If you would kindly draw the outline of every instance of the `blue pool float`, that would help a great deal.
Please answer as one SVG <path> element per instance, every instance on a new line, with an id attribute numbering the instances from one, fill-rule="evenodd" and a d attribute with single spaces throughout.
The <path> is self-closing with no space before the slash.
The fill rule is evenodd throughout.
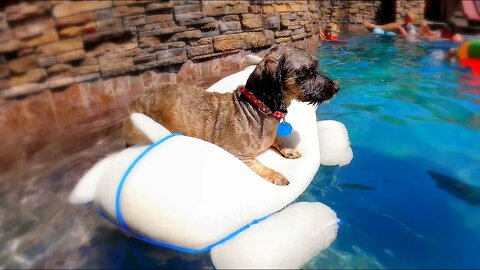
<path id="1" fill-rule="evenodd" d="M 389 38 L 397 36 L 397 34 L 393 32 L 389 31 L 385 31 L 380 28 L 374 28 L 371 33 L 378 37 L 384 37 Z"/>

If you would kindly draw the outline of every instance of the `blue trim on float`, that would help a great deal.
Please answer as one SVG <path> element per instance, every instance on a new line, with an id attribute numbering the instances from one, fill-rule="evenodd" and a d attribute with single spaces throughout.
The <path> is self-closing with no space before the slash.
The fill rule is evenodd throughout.
<path id="1" fill-rule="evenodd" d="M 125 223 L 121 210 L 120 204 L 121 193 L 126 180 L 129 175 L 137 163 L 149 152 L 155 147 L 167 140 L 173 137 L 181 134 L 176 133 L 172 133 L 155 143 L 151 145 L 142 152 L 132 163 L 128 168 L 124 174 L 120 182 L 116 193 L 115 204 L 115 211 L 118 223 L 113 220 L 106 215 L 100 208 L 97 208 L 97 213 L 102 217 L 114 224 L 118 226 L 127 233 L 132 235 L 138 239 L 151 244 L 184 252 L 189 253 L 201 253 L 209 251 L 214 247 L 223 243 L 231 239 L 236 236 L 243 231 L 247 229 L 251 226 L 256 224 L 264 220 L 273 214 L 270 214 L 264 217 L 254 220 L 246 225 L 235 231 L 226 237 L 202 249 L 192 249 L 178 246 L 166 243 L 151 239 L 139 234 L 132 231 L 128 227 Z"/>
<path id="2" fill-rule="evenodd" d="M 177 246 L 147 238 L 134 232 L 130 230 L 126 230 L 126 233 L 132 235 L 136 238 L 140 240 L 156 246 L 159 246 L 187 253 L 191 253 L 193 254 L 207 252 L 216 246 L 221 244 L 233 238 L 243 231 L 249 228 L 249 227 L 258 223 L 273 215 L 273 213 L 263 217 L 255 220 L 251 222 L 239 229 L 235 231 L 226 237 L 202 249 L 193 249 Z M 107 216 L 104 211 L 99 208 L 96 209 L 97 214 L 111 223 L 118 226 L 121 229 L 123 229 L 115 220 Z"/>
<path id="3" fill-rule="evenodd" d="M 155 147 L 157 146 L 168 139 L 181 134 L 176 133 L 172 133 L 146 148 L 132 163 L 124 174 L 120 182 L 119 186 L 117 190 L 115 202 L 116 208 L 115 206 L 116 216 L 120 225 L 124 230 L 129 231 L 128 227 L 127 226 L 124 221 L 120 208 L 120 195 L 127 177 L 135 166 L 140 160 L 142 158 Z"/>

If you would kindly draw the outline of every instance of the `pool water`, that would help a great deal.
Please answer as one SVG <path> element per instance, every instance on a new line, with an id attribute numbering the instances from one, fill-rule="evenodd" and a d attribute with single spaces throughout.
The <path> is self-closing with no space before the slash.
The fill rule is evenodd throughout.
<path id="1" fill-rule="evenodd" d="M 401 41 L 378 40 L 374 38 L 356 35 L 347 35 L 348 44 L 325 44 L 318 49 L 319 67 L 333 78 L 340 80 L 341 90 L 332 102 L 320 106 L 317 112 L 318 120 L 332 119 L 344 123 L 348 130 L 354 154 L 351 164 L 344 167 L 321 167 L 312 184 L 298 200 L 321 201 L 334 209 L 342 220 L 337 239 L 330 247 L 304 267 L 307 268 L 480 268 L 480 79 L 458 65 L 445 62 L 439 59 L 455 44 L 428 42 L 409 43 Z"/>
<path id="2" fill-rule="evenodd" d="M 317 118 L 341 121 L 348 128 L 354 154 L 352 163 L 344 167 L 321 167 L 312 183 L 297 201 L 319 201 L 331 206 L 342 220 L 337 238 L 330 247 L 311 260 L 304 268 L 480 268 L 480 78 L 459 67 L 437 60 L 453 45 L 448 43 L 408 43 L 380 40 L 358 35 L 347 35 L 348 44 L 323 44 L 319 49 L 320 67 L 333 78 L 340 80 L 341 90 L 330 103 L 320 105 Z M 45 268 L 50 269 L 83 268 L 122 269 L 133 268 L 166 269 L 210 269 L 214 267 L 209 253 L 194 255 L 156 247 L 126 236 L 96 214 L 94 208 L 68 204 L 67 197 L 82 174 L 101 158 L 124 147 L 120 129 L 123 112 L 122 108 L 109 108 L 109 118 L 99 115 L 70 131 L 54 136 L 23 168 L 6 173 L 0 172 L 0 268 Z"/>

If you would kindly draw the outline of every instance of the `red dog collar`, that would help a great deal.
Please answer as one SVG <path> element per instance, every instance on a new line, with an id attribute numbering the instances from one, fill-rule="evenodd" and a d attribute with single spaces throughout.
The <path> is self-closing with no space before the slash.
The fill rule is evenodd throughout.
<path id="1" fill-rule="evenodd" d="M 242 86 L 241 92 L 246 98 L 256 106 L 259 110 L 267 115 L 272 116 L 278 119 L 282 119 L 286 116 L 287 112 L 281 111 L 277 111 L 273 112 L 261 101 L 252 93 L 246 89 L 245 85 L 243 88 Z"/>

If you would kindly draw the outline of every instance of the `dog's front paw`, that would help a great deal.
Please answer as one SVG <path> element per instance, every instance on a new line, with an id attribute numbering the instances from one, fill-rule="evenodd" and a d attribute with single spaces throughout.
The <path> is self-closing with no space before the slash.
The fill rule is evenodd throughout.
<path id="1" fill-rule="evenodd" d="M 280 152 L 281 152 L 282 156 L 289 159 L 296 159 L 301 157 L 302 156 L 298 150 L 294 149 L 286 148 L 282 148 Z"/>
<path id="2" fill-rule="evenodd" d="M 277 172 L 273 171 L 270 174 L 265 177 L 267 181 L 268 181 L 277 185 L 283 186 L 288 185 L 289 185 L 289 181 L 281 174 Z"/>
<path id="3" fill-rule="evenodd" d="M 283 185 L 281 186 L 288 185 L 289 181 L 281 174 L 267 167 L 266 167 L 255 159 L 253 158 L 246 158 L 242 160 L 242 161 L 253 170 L 253 171 L 266 180 L 277 185 Z"/>

